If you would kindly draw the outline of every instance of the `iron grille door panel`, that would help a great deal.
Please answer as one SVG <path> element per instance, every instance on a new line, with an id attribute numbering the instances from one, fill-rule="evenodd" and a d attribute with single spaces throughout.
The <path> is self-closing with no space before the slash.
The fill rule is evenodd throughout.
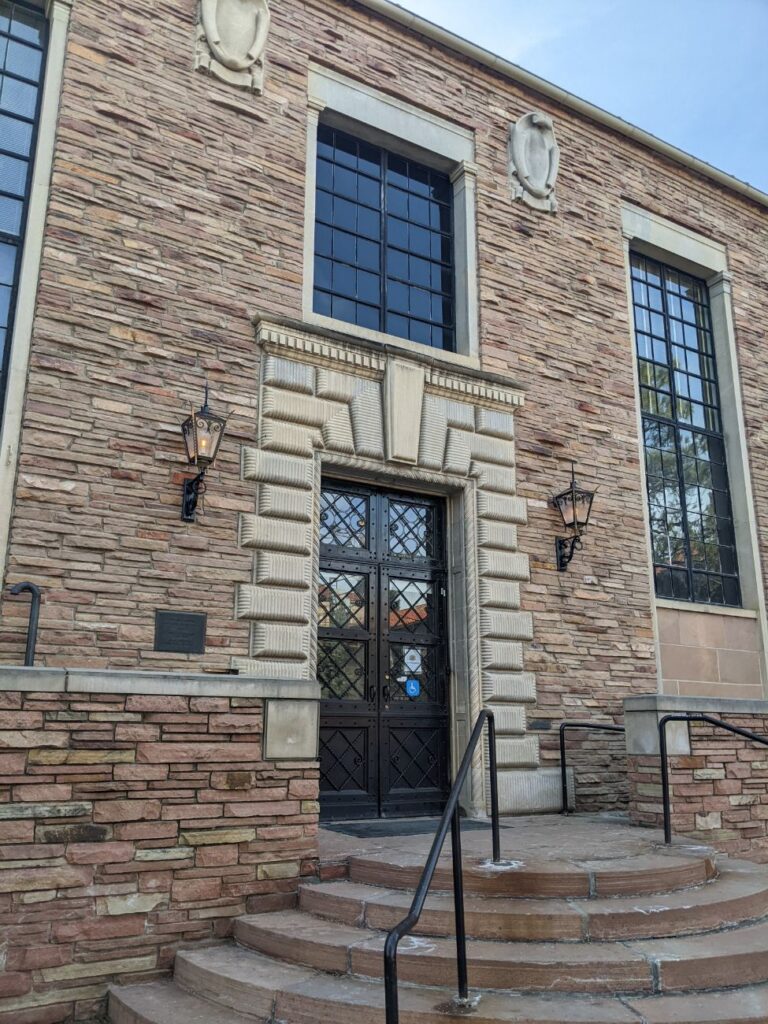
<path id="1" fill-rule="evenodd" d="M 321 815 L 327 819 L 434 814 L 443 808 L 450 783 L 446 585 L 442 504 L 437 500 L 378 491 L 335 482 L 323 482 L 321 502 L 321 555 L 318 612 L 318 674 L 323 696 L 321 711 Z"/>

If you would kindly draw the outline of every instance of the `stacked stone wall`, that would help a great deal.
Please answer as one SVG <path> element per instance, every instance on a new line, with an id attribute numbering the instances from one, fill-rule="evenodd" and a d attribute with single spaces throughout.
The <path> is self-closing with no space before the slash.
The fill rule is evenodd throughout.
<path id="1" fill-rule="evenodd" d="M 316 871 L 317 776 L 316 763 L 265 762 L 262 755 L 263 700 L 254 698 L 62 693 L 0 692 L 0 1023 L 5 1024 L 50 1024 L 65 1020 L 93 1020 L 102 1012 L 107 983 L 148 977 L 169 969 L 180 946 L 226 938 L 233 918 L 247 910 L 292 905 L 300 876 Z"/>
<path id="2" fill-rule="evenodd" d="M 690 754 L 669 756 L 671 821 L 674 835 L 688 836 L 700 842 L 711 844 L 728 853 L 768 863 L 768 748 L 704 723 L 691 723 L 690 728 Z M 635 825 L 663 828 L 662 793 L 659 755 L 629 755 L 630 818 Z M 746 716 L 729 715 L 727 721 L 731 724 L 768 737 L 768 715 Z"/>
<path id="3" fill-rule="evenodd" d="M 198 0 L 117 4 L 80 0 L 73 7 L 43 256 L 6 580 L 32 579 L 44 587 L 38 651 L 40 664 L 95 667 L 222 671 L 249 655 L 250 623 L 234 618 L 235 591 L 253 581 L 253 552 L 238 544 L 238 518 L 257 507 L 256 482 L 240 477 L 240 451 L 257 437 L 259 360 L 252 319 L 302 316 L 308 66 L 317 62 L 473 131 L 476 145 L 480 356 L 484 368 L 509 375 L 528 389 L 516 427 L 518 494 L 528 502 L 529 520 L 519 531 L 519 549 L 531 556 L 531 580 L 522 587 L 522 609 L 534 613 L 534 641 L 525 651 L 525 671 L 536 672 L 543 764 L 556 764 L 556 724 L 564 718 L 619 717 L 624 696 L 657 690 L 647 533 L 644 516 L 621 208 L 627 201 L 724 245 L 733 282 L 733 311 L 763 564 L 768 567 L 768 431 L 765 426 L 768 228 L 763 208 L 649 149 L 350 2 L 274 0 L 263 96 L 237 90 L 192 69 Z M 552 116 L 561 152 L 557 214 L 544 214 L 513 200 L 507 165 L 508 126 L 533 108 Z M 187 469 L 178 425 L 201 395 L 208 378 L 214 409 L 231 417 L 219 460 L 209 475 L 204 514 L 193 527 L 179 522 L 180 484 Z M 566 485 L 574 456 L 585 485 L 599 486 L 590 532 L 566 574 L 553 565 L 557 518 L 546 499 Z M 207 649 L 201 658 L 153 651 L 156 608 L 204 609 L 208 614 Z M 19 664 L 23 656 L 28 600 L 7 597 L 0 602 L 0 661 Z"/>

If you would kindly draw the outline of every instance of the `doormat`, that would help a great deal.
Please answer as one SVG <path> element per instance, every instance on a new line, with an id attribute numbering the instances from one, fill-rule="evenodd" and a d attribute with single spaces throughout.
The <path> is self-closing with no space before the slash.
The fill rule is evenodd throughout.
<path id="1" fill-rule="evenodd" d="M 421 819 L 376 819 L 364 821 L 336 822 L 329 823 L 321 822 L 322 829 L 362 839 L 384 838 L 433 834 L 438 830 L 439 818 Z M 462 832 L 469 830 L 484 830 L 490 828 L 490 823 L 468 819 L 461 822 Z"/>

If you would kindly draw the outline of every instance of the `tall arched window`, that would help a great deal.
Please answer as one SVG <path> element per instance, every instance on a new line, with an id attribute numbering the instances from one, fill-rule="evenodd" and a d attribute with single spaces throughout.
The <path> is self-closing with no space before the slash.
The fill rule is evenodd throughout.
<path id="1" fill-rule="evenodd" d="M 27 209 L 31 185 L 47 45 L 47 21 L 41 8 L 29 3 L 0 1 L 0 418 L 5 404 L 11 341 Z"/>

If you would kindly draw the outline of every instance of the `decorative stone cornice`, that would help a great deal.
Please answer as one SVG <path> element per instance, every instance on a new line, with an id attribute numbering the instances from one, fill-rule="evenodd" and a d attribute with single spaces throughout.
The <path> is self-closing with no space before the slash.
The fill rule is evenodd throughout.
<path id="1" fill-rule="evenodd" d="M 524 392 L 505 377 L 443 362 L 426 346 L 423 354 L 382 345 L 379 352 L 375 343 L 327 337 L 306 328 L 260 320 L 256 324 L 257 343 L 267 352 L 339 371 L 383 381 L 389 363 L 395 360 L 423 367 L 425 375 L 425 392 L 490 408 L 500 408 L 508 411 L 521 407 L 524 402 Z"/>
<path id="2" fill-rule="evenodd" d="M 314 365 L 323 365 L 336 370 L 359 373 L 372 376 L 378 379 L 383 378 L 386 367 L 386 355 L 378 355 L 355 345 L 340 344 L 315 334 L 287 329 L 280 326 L 262 321 L 257 325 L 257 341 L 266 351 L 285 356 L 288 353 L 294 358 L 310 362 Z"/>
<path id="3" fill-rule="evenodd" d="M 427 370 L 425 388 L 427 392 L 455 398 L 486 407 L 502 407 L 506 409 L 513 409 L 523 406 L 524 398 L 522 392 L 490 383 L 485 383 L 462 375 L 431 368 Z"/>

